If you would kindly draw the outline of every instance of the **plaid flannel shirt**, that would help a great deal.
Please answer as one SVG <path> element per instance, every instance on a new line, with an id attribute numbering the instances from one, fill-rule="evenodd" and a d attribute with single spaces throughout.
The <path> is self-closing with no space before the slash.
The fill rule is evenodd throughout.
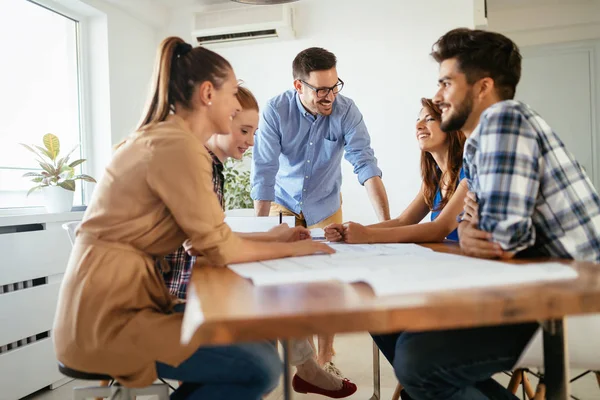
<path id="1" fill-rule="evenodd" d="M 511 100 L 498 103 L 488 108 L 482 115 L 478 126 L 465 144 L 464 165 L 470 188 L 476 195 L 479 203 L 479 228 L 492 234 L 493 238 L 504 250 L 518 252 L 527 250 L 533 254 L 600 262 L 600 200 L 597 192 L 584 170 L 545 121 L 527 105 L 517 101 Z"/>
<path id="2" fill-rule="evenodd" d="M 183 247 L 164 257 L 170 267 L 170 271 L 162 274 L 166 285 L 171 295 L 181 299 L 186 299 L 187 287 L 191 274 L 192 268 L 196 260 L 196 256 L 190 256 Z M 213 180 L 214 190 L 221 204 L 224 209 L 224 184 L 223 165 L 219 159 L 211 151 L 207 149 L 212 158 L 213 166 Z"/>

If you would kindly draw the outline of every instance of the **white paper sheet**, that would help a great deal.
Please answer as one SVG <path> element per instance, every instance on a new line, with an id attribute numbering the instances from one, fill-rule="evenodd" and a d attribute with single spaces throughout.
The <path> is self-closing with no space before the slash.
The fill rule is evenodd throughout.
<path id="1" fill-rule="evenodd" d="M 559 263 L 511 264 L 434 252 L 429 249 L 416 245 L 355 245 L 333 244 L 336 254 L 297 257 L 253 263 L 231 265 L 230 268 L 241 276 L 252 280 L 256 286 L 335 280 L 343 282 L 366 282 L 372 287 L 376 295 L 380 296 L 473 288 L 489 287 L 538 282 L 572 279 L 577 277 L 576 270 Z"/>
<path id="2" fill-rule="evenodd" d="M 411 243 L 370 244 L 356 244 L 334 243 L 326 243 L 331 247 L 335 249 L 337 255 L 344 254 L 352 254 L 352 256 L 363 256 L 386 255 L 399 255 L 420 254 L 433 253 L 431 249 Z"/>
<path id="3" fill-rule="evenodd" d="M 324 229 L 320 228 L 314 228 L 310 230 L 311 238 L 314 240 L 325 240 L 325 236 Z"/>

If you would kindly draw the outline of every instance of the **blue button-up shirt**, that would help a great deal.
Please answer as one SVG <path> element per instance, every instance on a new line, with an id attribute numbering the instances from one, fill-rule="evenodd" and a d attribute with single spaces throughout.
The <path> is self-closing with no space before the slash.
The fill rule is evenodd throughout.
<path id="1" fill-rule="evenodd" d="M 353 101 L 348 98 L 338 94 L 334 103 L 331 115 L 327 116 L 318 115 L 314 116 L 304 108 L 295 90 L 289 90 L 269 101 L 264 110 L 255 139 L 251 177 L 252 184 L 251 197 L 255 200 L 273 201 L 298 214 L 303 213 L 307 225 L 313 225 L 332 215 L 340 208 L 341 170 L 341 159 L 345 150 L 345 157 L 352 165 L 361 185 L 370 178 L 382 175 L 370 144 L 370 138 L 361 113 Z"/>

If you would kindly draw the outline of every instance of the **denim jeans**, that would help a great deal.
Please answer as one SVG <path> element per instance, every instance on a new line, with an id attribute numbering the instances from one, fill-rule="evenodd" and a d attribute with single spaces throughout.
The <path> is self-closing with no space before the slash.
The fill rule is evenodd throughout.
<path id="1" fill-rule="evenodd" d="M 227 346 L 200 347 L 193 355 L 177 367 L 157 362 L 157 373 L 160 378 L 176 380 L 185 382 L 171 395 L 171 400 L 220 400 L 258 400 L 271 391 L 278 385 L 282 370 L 282 365 L 277 349 L 273 343 L 265 341 L 253 343 L 244 343 Z"/>
<path id="2" fill-rule="evenodd" d="M 373 335 L 374 340 L 384 355 L 393 366 L 396 376 L 410 397 L 415 400 L 517 400 L 515 396 L 491 378 L 494 374 L 513 368 L 525 347 L 534 334 L 539 325 L 534 323 L 466 329 L 424 332 L 410 332 L 382 335 Z"/>

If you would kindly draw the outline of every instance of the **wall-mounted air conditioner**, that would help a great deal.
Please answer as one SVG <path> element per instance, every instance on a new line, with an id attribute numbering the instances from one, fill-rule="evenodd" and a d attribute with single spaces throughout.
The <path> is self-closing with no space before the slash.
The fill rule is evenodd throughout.
<path id="1" fill-rule="evenodd" d="M 210 45 L 260 40 L 261 39 L 290 39 L 295 37 L 293 22 L 293 8 L 289 5 L 253 6 L 242 6 L 236 5 L 235 7 L 221 8 L 208 8 L 193 13 L 193 29 L 192 33 L 198 45 Z"/>

